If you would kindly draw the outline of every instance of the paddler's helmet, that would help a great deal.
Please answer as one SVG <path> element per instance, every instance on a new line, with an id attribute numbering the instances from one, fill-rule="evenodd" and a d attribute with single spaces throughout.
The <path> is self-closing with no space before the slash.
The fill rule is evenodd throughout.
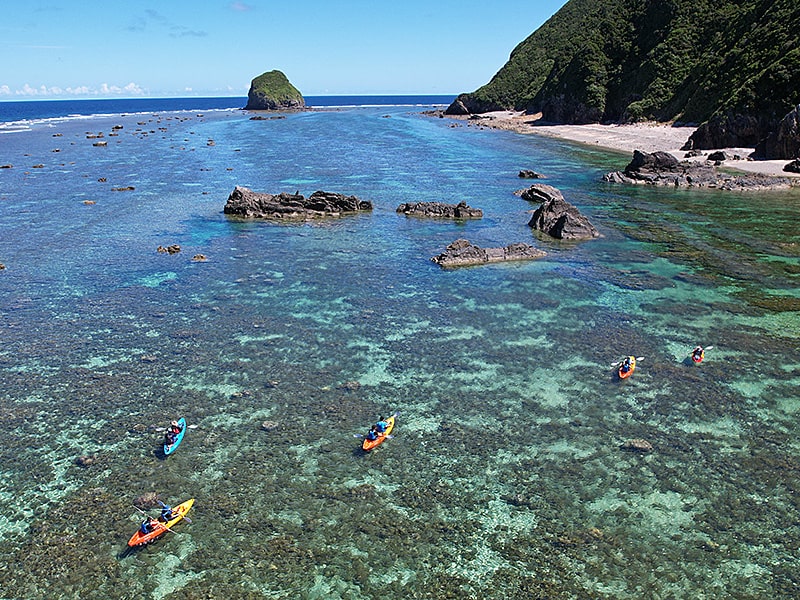
<path id="1" fill-rule="evenodd" d="M 170 424 L 175 427 L 179 426 L 178 425 L 178 422 L 174 420 L 173 419 Z"/>

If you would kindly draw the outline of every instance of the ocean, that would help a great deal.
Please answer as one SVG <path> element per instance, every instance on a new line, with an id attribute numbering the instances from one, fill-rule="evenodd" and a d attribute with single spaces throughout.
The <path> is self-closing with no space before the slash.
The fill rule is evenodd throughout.
<path id="1" fill-rule="evenodd" d="M 630 156 L 533 135 L 522 135 L 424 114 L 453 100 L 443 97 L 351 97 L 310 101 L 315 109 L 251 121 L 244 98 L 25 102 L 0 103 L 0 506 L 0 599 L 108 598 L 527 598 L 794 598 L 800 596 L 800 526 L 798 522 L 800 392 L 800 196 L 795 192 L 752 193 L 624 187 L 601 182 L 601 174 L 624 167 Z M 268 193 L 331 191 L 372 201 L 372 212 L 326 221 L 295 224 L 235 220 L 222 214 L 227 197 L 237 185 Z M 533 168 L 593 222 L 603 237 L 578 244 L 533 233 L 527 224 L 534 206 L 513 193 L 530 185 L 517 174 Z M 444 270 L 429 260 L 459 237 L 485 248 L 526 241 L 548 253 L 540 260 Z M 143 518 L 133 504 L 149 494 L 173 505 L 195 498 L 189 517 L 154 543 L 133 551 L 125 545 Z M 395 212 L 401 202 L 462 200 L 484 211 L 483 219 L 460 222 L 406 217 Z M 358 440 L 379 417 L 399 412 L 393 437 L 368 454 Z M 180 447 L 166 459 L 160 450 L 166 424 L 182 415 L 190 425 Z M 613 366 L 627 355 L 641 357 L 633 376 L 621 382 Z M 701 364 L 692 364 L 688 354 L 695 345 L 711 346 Z M 650 443 L 649 453 L 627 450 L 633 439 Z M 173 255 L 156 249 L 180 245 Z"/>

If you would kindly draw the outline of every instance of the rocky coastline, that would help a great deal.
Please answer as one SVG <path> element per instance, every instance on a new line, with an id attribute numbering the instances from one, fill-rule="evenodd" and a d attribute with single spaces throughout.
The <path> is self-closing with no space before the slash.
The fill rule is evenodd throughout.
<path id="1" fill-rule="evenodd" d="M 792 186 L 792 180 L 786 177 L 752 174 L 734 175 L 718 171 L 714 162 L 709 160 L 697 161 L 680 161 L 670 153 L 662 151 L 651 153 L 635 150 L 631 161 L 624 170 L 607 173 L 602 178 L 604 182 L 627 184 L 696 188 L 713 188 L 731 191 L 758 191 L 788 189 Z"/>

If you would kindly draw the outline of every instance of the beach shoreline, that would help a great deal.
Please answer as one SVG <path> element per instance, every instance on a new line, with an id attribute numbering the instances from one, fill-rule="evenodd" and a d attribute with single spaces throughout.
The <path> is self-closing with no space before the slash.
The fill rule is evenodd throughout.
<path id="1" fill-rule="evenodd" d="M 516 111 L 497 111 L 474 116 L 447 116 L 476 126 L 507 130 L 522 134 L 531 134 L 566 140 L 619 152 L 631 156 L 634 150 L 650 153 L 661 151 L 668 152 L 680 160 L 703 161 L 711 151 L 704 151 L 702 156 L 686 158 L 686 151 L 681 149 L 696 128 L 689 126 L 677 126 L 652 122 L 628 124 L 601 124 L 567 125 L 542 123 L 539 116 Z M 741 158 L 723 161 L 720 166 L 745 173 L 792 178 L 800 178 L 800 174 L 786 172 L 782 169 L 790 160 L 757 160 L 747 159 L 755 148 L 724 148 L 726 154 Z"/>

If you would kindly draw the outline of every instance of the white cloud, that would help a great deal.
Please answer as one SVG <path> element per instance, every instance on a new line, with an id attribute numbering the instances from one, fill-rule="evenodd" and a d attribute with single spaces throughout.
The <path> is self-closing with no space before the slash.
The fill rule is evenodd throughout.
<path id="1" fill-rule="evenodd" d="M 146 94 L 146 90 L 137 84 L 132 82 L 122 87 L 103 83 L 98 87 L 84 85 L 62 88 L 58 86 L 44 86 L 34 87 L 26 83 L 21 89 L 13 90 L 7 85 L 0 85 L 0 96 L 5 95 L 44 97 L 85 96 L 140 96 Z"/>
<path id="2" fill-rule="evenodd" d="M 235 11 L 240 12 L 246 12 L 252 10 L 252 6 L 240 1 L 235 1 L 230 4 L 230 8 Z"/>

